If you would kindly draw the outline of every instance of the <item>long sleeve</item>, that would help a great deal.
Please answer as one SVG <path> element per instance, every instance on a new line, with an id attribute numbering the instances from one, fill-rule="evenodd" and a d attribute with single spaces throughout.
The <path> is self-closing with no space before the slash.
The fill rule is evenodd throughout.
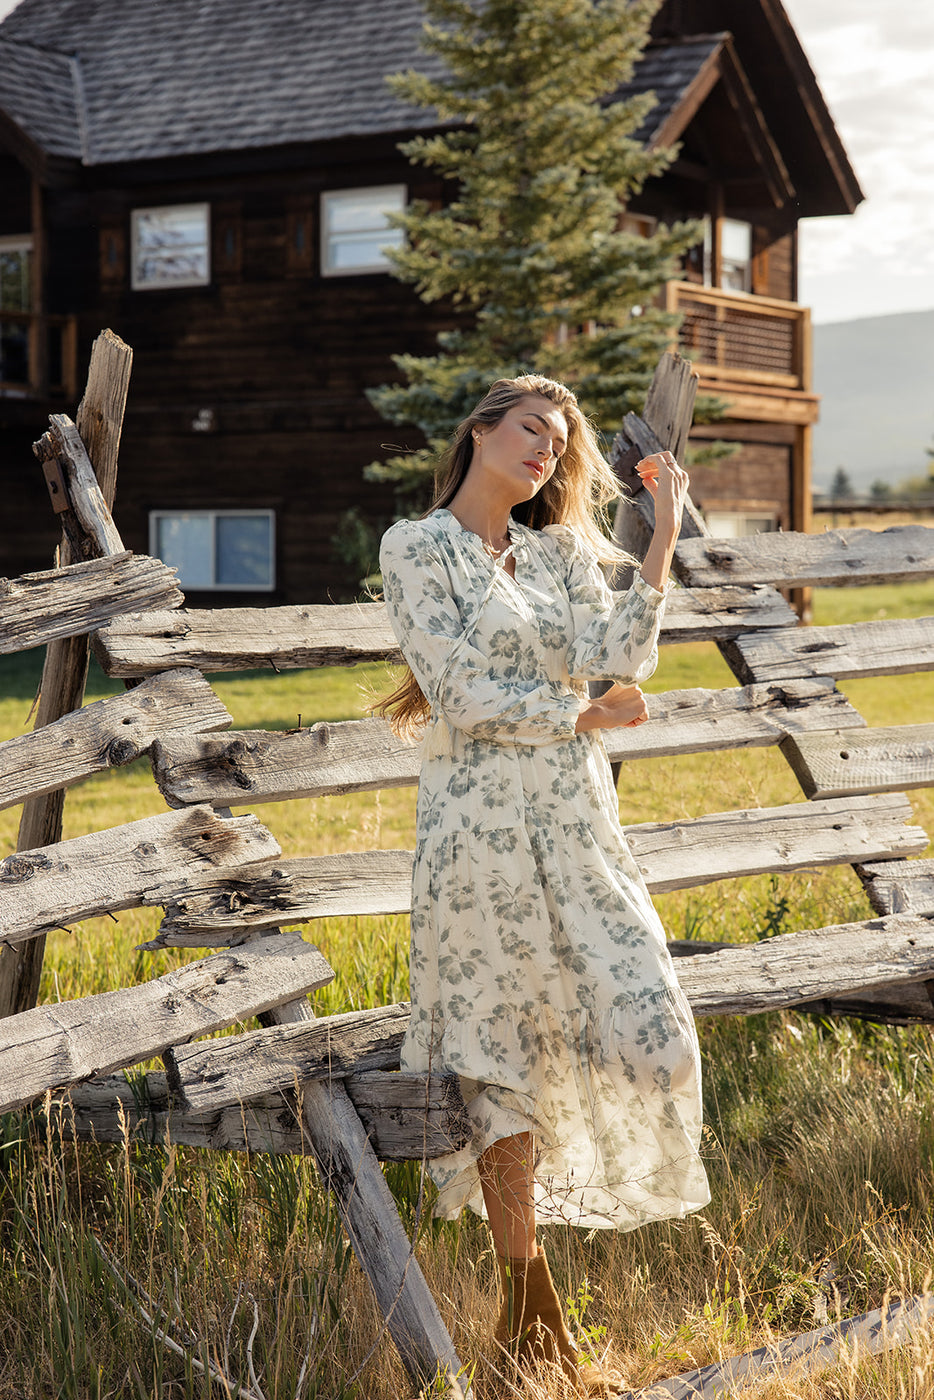
<path id="1" fill-rule="evenodd" d="M 485 655 L 470 641 L 480 610 L 462 618 L 451 584 L 450 571 L 431 532 L 419 522 L 400 521 L 384 535 L 379 556 L 389 621 L 403 654 L 430 703 L 435 717 L 443 716 L 448 723 L 475 738 L 491 742 L 541 745 L 572 737 L 581 708 L 580 698 L 570 687 L 539 674 L 530 678 L 510 677 L 509 656 Z"/>
<path id="2" fill-rule="evenodd" d="M 557 544 L 566 568 L 565 583 L 572 609 L 573 639 L 567 655 L 568 674 L 579 681 L 609 680 L 627 684 L 637 684 L 649 678 L 658 666 L 657 641 L 664 609 L 665 594 L 652 588 L 638 572 L 629 590 L 614 594 L 608 587 L 598 561 L 582 547 L 570 530 L 559 526 L 545 528 Z"/>

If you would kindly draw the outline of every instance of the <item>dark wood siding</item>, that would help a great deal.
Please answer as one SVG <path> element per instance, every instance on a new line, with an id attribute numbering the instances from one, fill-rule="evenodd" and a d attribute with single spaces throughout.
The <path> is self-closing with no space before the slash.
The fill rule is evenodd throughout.
<path id="1" fill-rule="evenodd" d="M 51 200 L 49 310 L 78 310 L 82 375 L 94 335 L 109 325 L 134 348 L 134 360 L 114 516 L 129 548 L 149 548 L 149 512 L 154 509 L 271 507 L 276 513 L 278 586 L 273 594 L 192 594 L 192 603 L 310 601 L 352 596 L 359 580 L 336 559 L 332 542 L 344 511 L 363 504 L 376 521 L 392 519 L 392 491 L 363 482 L 362 469 L 388 442 L 421 445 L 420 434 L 387 426 L 365 398 L 365 390 L 395 377 L 394 352 L 429 353 L 448 318 L 423 306 L 413 292 L 384 274 L 321 278 L 318 271 L 318 193 L 326 188 L 411 182 L 411 171 L 397 156 L 382 160 L 317 171 L 258 172 L 251 180 L 222 177 L 153 182 L 133 189 L 61 191 Z M 207 200 L 215 230 L 212 284 L 205 287 L 133 292 L 128 274 L 131 208 Z M 34 531 L 41 558 L 20 560 L 21 567 L 43 567 L 55 537 L 54 524 L 46 508 L 46 530 Z M 296 206 L 304 204 L 303 247 L 312 239 L 313 257 L 292 257 Z M 107 240 L 117 240 L 122 275 L 114 277 Z M 433 198 L 438 189 L 423 182 L 414 193 Z"/>
<path id="2" fill-rule="evenodd" d="M 705 445 L 714 438 L 737 444 L 740 450 L 719 465 L 691 468 L 691 496 L 702 510 L 718 510 L 748 514 L 767 512 L 777 515 L 779 527 L 786 530 L 791 528 L 791 469 L 794 429 L 787 426 L 767 424 L 749 424 L 729 422 L 695 430 L 690 441 L 697 446 Z"/>

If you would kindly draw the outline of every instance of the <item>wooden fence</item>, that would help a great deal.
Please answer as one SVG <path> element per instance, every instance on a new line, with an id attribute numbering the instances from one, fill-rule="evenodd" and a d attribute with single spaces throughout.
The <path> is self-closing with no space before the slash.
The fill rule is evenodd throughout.
<path id="1" fill-rule="evenodd" d="M 263 667 L 280 670 L 398 658 L 381 604 L 189 611 L 164 565 L 125 553 L 83 447 L 114 460 L 128 372 L 124 347 L 106 336 L 96 345 L 83 422 L 111 422 L 102 444 L 59 417 L 38 449 L 73 562 L 1 585 L 0 653 L 49 643 L 38 728 L 0 745 L 0 802 L 25 805 L 19 850 L 0 864 L 0 999 L 12 1013 L 0 1025 L 0 1112 L 33 1103 L 52 1089 L 62 1130 L 99 1141 L 122 1141 L 126 1133 L 221 1149 L 314 1154 L 411 1376 L 447 1375 L 451 1395 L 465 1395 L 459 1361 L 412 1253 L 376 1160 L 428 1159 L 463 1145 L 469 1135 L 456 1080 L 401 1074 L 398 1052 L 409 1014 L 406 1004 L 314 1020 L 305 995 L 334 976 L 315 946 L 281 927 L 328 917 L 407 912 L 412 857 L 409 851 L 376 851 L 284 860 L 274 836 L 254 815 L 232 817 L 229 809 L 416 783 L 420 757 L 381 721 L 320 722 L 293 732 L 229 732 L 230 716 L 201 673 Z M 696 1015 L 742 1014 L 793 1006 L 902 1022 L 934 1022 L 934 865 L 903 789 L 934 784 L 934 723 L 872 730 L 834 684 L 839 678 L 934 670 L 934 617 L 803 629 L 777 589 L 934 576 L 934 530 L 917 527 L 712 541 L 693 509 L 685 523 L 662 643 L 714 639 L 740 684 L 723 690 L 685 690 L 652 697 L 652 718 L 637 729 L 608 735 L 609 757 L 621 765 L 643 757 L 773 745 L 789 763 L 808 801 L 628 827 L 627 836 L 651 891 L 672 890 L 755 873 L 847 864 L 856 868 L 877 918 L 786 935 L 748 946 L 674 944 L 678 975 Z M 144 904 L 165 911 L 151 948 L 198 946 L 215 952 L 148 983 L 46 1008 L 34 1005 L 37 969 L 21 962 L 49 930 Z M 146 753 L 168 810 L 161 815 L 64 842 L 54 820 L 64 788 Z M 637 490 L 632 465 L 646 450 L 684 446 L 696 381 L 684 361 L 663 360 L 641 418 L 631 414 L 613 452 L 617 471 Z M 136 683 L 126 693 L 80 708 L 84 661 L 60 650 L 88 637 L 106 673 Z M 652 498 L 639 490 L 624 515 L 626 542 L 637 547 L 651 524 Z M 166 1068 L 130 1089 L 122 1070 L 156 1056 Z M 255 1015 L 262 1028 L 210 1042 L 196 1039 Z"/>

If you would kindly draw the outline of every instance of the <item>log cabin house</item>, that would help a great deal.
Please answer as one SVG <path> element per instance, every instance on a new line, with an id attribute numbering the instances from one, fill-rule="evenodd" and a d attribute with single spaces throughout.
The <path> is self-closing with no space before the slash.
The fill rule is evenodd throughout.
<path id="1" fill-rule="evenodd" d="M 439 198 L 436 179 L 402 159 L 396 144 L 431 120 L 394 100 L 383 75 L 419 62 L 420 7 L 415 0 L 23 0 L 0 26 L 0 464 L 5 504 L 0 573 L 47 567 L 57 534 L 30 447 L 52 411 L 73 412 L 93 336 L 108 325 L 136 351 L 114 514 L 127 546 L 174 563 L 194 606 L 316 601 L 349 596 L 331 542 L 341 513 L 365 500 L 375 514 L 389 510 L 389 495 L 362 483 L 361 467 L 401 434 L 378 419 L 364 391 L 392 376 L 392 352 L 429 353 L 446 318 L 386 272 L 384 214 L 413 197 Z M 815 78 L 779 0 L 665 0 L 630 90 L 654 90 L 659 100 L 641 135 L 648 143 L 680 142 L 680 157 L 626 211 L 632 227 L 649 230 L 657 220 L 703 216 L 708 234 L 664 293 L 669 307 L 682 313 L 681 345 L 698 363 L 702 385 L 727 402 L 727 421 L 696 435 L 732 438 L 742 449 L 724 465 L 696 472 L 692 489 L 715 534 L 808 527 L 810 434 L 819 406 L 811 387 L 809 311 L 797 302 L 797 224 L 802 217 L 853 213 L 862 196 Z"/>

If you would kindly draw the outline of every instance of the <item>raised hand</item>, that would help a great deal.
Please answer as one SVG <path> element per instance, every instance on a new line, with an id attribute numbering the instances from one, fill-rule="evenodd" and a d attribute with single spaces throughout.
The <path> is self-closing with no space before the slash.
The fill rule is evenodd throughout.
<path id="1" fill-rule="evenodd" d="M 655 500 L 655 526 L 653 537 L 641 568 L 642 576 L 648 584 L 660 591 L 664 589 L 675 547 L 680 531 L 683 511 L 688 492 L 689 476 L 669 451 L 662 451 L 642 459 L 635 469 Z"/>
<path id="2" fill-rule="evenodd" d="M 661 518 L 666 524 L 675 525 L 679 530 L 685 501 L 688 493 L 689 479 L 687 472 L 679 465 L 671 452 L 662 450 L 643 459 L 636 465 L 636 470 L 646 487 L 655 498 L 657 525 Z"/>

